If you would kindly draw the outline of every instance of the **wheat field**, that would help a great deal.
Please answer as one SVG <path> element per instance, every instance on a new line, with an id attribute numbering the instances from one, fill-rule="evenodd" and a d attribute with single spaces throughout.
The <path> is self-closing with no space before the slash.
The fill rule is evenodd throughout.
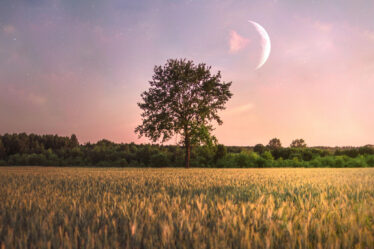
<path id="1" fill-rule="evenodd" d="M 273 169 L 181 169 L 174 168 L 154 169 L 54 168 L 24 167 L 1 167 L 0 172 L 0 238 L 1 248 L 374 248 L 374 169 L 295 169 L 291 168 Z"/>

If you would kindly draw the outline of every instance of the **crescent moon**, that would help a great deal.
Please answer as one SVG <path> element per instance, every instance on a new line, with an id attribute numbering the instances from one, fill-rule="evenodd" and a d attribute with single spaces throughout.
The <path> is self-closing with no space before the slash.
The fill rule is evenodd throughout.
<path id="1" fill-rule="evenodd" d="M 248 22 L 254 25 L 254 26 L 259 33 L 261 37 L 261 42 L 262 52 L 260 61 L 255 70 L 259 69 L 260 68 L 264 65 L 268 58 L 270 54 L 271 50 L 271 42 L 268 34 L 264 28 L 262 26 L 255 22 L 249 20 Z"/>

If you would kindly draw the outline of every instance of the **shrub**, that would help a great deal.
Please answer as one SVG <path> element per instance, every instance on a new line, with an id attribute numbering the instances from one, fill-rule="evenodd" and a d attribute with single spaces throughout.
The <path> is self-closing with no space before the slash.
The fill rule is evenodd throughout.
<path id="1" fill-rule="evenodd" d="M 269 151 L 265 151 L 261 156 L 262 157 L 266 160 L 270 160 L 270 161 L 274 160 L 273 156 L 272 155 Z"/>
<path id="2" fill-rule="evenodd" d="M 371 156 L 366 156 L 365 160 L 366 158 L 366 163 L 367 165 L 372 167 L 373 165 L 374 167 L 374 155 L 369 155 Z"/>
<path id="3" fill-rule="evenodd" d="M 345 166 L 346 164 L 343 156 L 336 156 L 335 159 L 335 164 L 334 166 L 338 168 L 346 167 Z"/>
<path id="4" fill-rule="evenodd" d="M 125 158 L 121 158 L 123 159 L 118 160 L 118 166 L 123 167 L 127 167 L 128 165 L 128 163 L 126 159 Z"/>
<path id="5" fill-rule="evenodd" d="M 38 154 L 32 153 L 34 154 L 29 155 L 27 159 L 27 164 L 30 165 L 46 165 L 46 157 L 42 154 Z"/>
<path id="6" fill-rule="evenodd" d="M 266 167 L 267 161 L 267 160 L 262 157 L 259 157 L 256 162 L 256 166 L 260 168 L 262 168 Z"/>
<path id="7" fill-rule="evenodd" d="M 157 154 L 153 154 L 150 159 L 150 166 L 157 167 L 165 167 L 169 166 L 170 162 L 166 154 L 164 153 L 155 153 Z"/>

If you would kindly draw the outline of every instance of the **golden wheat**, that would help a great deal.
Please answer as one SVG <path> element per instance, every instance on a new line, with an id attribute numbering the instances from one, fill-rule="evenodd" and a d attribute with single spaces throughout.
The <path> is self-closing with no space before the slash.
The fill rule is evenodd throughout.
<path id="1" fill-rule="evenodd" d="M 8 167 L 0 169 L 0 238 L 1 248 L 374 248 L 374 169 L 189 169 L 129 169 Z"/>

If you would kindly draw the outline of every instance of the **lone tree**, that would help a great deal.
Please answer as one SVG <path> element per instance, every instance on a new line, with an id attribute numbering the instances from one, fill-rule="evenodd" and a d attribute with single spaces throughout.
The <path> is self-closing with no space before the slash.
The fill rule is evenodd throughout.
<path id="1" fill-rule="evenodd" d="M 142 117 L 142 124 L 138 126 L 135 130 L 140 136 L 145 136 L 149 138 L 154 142 L 158 140 L 165 142 L 178 133 L 182 138 L 181 142 L 185 149 L 185 166 L 189 168 L 191 146 L 198 144 L 210 144 L 216 139 L 210 134 L 213 129 L 211 121 L 216 121 L 220 126 L 223 122 L 218 115 L 218 111 L 225 109 L 224 105 L 232 96 L 230 90 L 231 82 L 228 83 L 221 81 L 221 73 L 214 74 L 210 73 L 211 67 L 203 63 L 195 65 L 193 61 L 182 59 L 169 59 L 164 66 L 154 66 L 154 74 L 150 82 L 150 88 L 141 94 L 143 102 L 137 105 L 143 110 Z"/>

